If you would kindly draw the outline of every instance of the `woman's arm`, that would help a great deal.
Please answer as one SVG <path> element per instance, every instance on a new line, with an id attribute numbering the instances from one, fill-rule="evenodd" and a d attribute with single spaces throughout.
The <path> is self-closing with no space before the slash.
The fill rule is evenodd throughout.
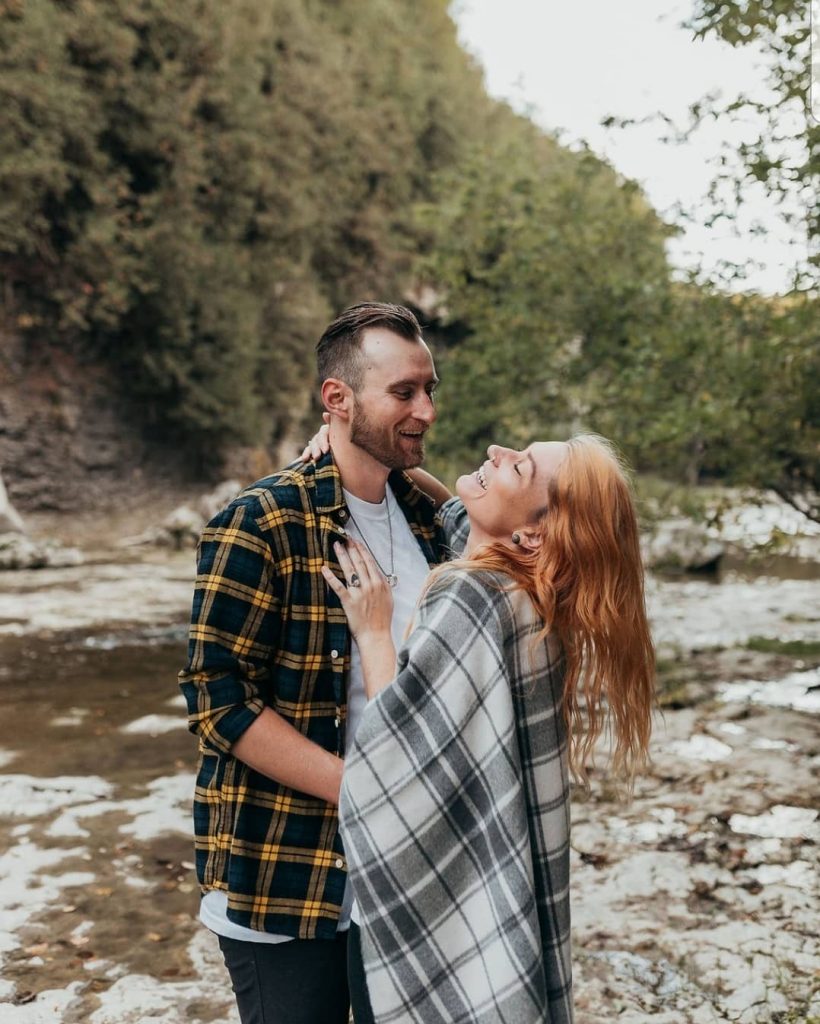
<path id="1" fill-rule="evenodd" d="M 433 500 L 436 510 L 453 496 L 452 492 L 439 480 L 427 471 L 420 468 L 413 468 L 405 471 L 416 486 Z"/>

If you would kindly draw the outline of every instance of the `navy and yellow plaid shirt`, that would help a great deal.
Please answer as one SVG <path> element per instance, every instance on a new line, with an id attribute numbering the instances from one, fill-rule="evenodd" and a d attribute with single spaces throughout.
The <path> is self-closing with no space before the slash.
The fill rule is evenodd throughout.
<path id="1" fill-rule="evenodd" d="M 199 760 L 194 805 L 196 865 L 201 888 L 227 891 L 229 920 L 260 931 L 303 938 L 334 938 L 344 891 L 347 868 L 334 805 L 276 782 L 231 756 L 231 746 L 268 706 L 312 741 L 342 757 L 345 748 L 346 688 L 350 643 L 345 613 L 319 572 L 324 563 L 342 575 L 332 545 L 343 536 L 347 516 L 339 472 L 329 454 L 316 463 L 295 464 L 249 487 L 207 525 L 200 542 L 187 665 L 178 678 L 189 709 L 189 727 L 199 738 Z M 431 501 L 401 472 L 393 472 L 388 481 L 429 564 L 443 561 L 445 538 Z"/>

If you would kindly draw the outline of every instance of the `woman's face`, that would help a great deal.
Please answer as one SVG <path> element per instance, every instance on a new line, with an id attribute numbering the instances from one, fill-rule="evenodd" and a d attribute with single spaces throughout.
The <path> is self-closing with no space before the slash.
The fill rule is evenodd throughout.
<path id="1" fill-rule="evenodd" d="M 491 541 L 509 541 L 514 531 L 526 539 L 533 533 L 539 516 L 548 505 L 548 484 L 569 449 L 565 442 L 537 442 L 520 451 L 496 445 L 489 445 L 487 459 L 476 472 L 460 477 L 456 484 L 456 492 L 463 501 L 471 522 L 470 546 Z"/>

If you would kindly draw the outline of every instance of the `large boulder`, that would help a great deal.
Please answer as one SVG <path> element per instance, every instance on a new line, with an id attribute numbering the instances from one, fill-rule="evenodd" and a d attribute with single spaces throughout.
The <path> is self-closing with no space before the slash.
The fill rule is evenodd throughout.
<path id="1" fill-rule="evenodd" d="M 643 539 L 643 554 L 646 565 L 654 569 L 677 571 L 711 570 L 716 568 L 725 551 L 724 544 L 712 536 L 705 526 L 686 518 L 676 518 L 662 521 L 656 525 L 654 531 Z"/>

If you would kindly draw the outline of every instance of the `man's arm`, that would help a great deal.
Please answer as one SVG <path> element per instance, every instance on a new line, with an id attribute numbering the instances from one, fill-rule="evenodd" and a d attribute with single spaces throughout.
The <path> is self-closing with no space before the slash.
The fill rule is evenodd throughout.
<path id="1" fill-rule="evenodd" d="M 436 509 L 453 496 L 452 492 L 440 481 L 430 473 L 420 468 L 415 468 L 405 471 L 416 486 L 433 500 Z"/>
<path id="2" fill-rule="evenodd" d="M 338 757 L 307 738 L 263 702 L 260 685 L 267 681 L 269 660 L 278 640 L 281 607 L 275 591 L 272 555 L 266 538 L 262 536 L 252 516 L 242 506 L 226 511 L 206 528 L 201 541 L 189 644 L 189 662 L 178 678 L 189 708 L 189 728 L 209 747 L 238 758 L 255 770 L 287 786 L 327 801 L 337 803 L 343 763 Z"/>
<path id="3" fill-rule="evenodd" d="M 307 738 L 272 709 L 266 707 L 233 745 L 231 753 L 253 769 L 291 788 L 314 796 L 333 804 L 338 803 L 344 761 Z"/>

